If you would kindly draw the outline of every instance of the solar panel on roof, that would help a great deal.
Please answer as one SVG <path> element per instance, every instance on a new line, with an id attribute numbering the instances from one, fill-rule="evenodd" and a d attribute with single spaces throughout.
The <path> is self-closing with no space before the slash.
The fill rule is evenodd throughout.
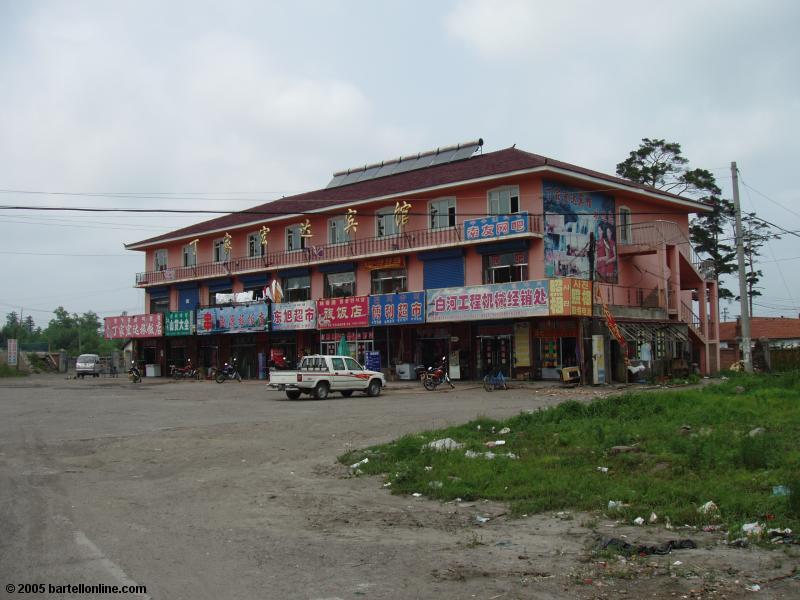
<path id="1" fill-rule="evenodd" d="M 376 178 L 386 176 L 394 174 L 397 167 L 399 163 L 397 162 L 393 162 L 383 165 L 375 177 Z"/>
<path id="2" fill-rule="evenodd" d="M 451 150 L 447 150 L 437 154 L 432 164 L 435 165 L 443 164 L 451 161 L 451 160 L 456 153 L 457 149 L 455 148 Z"/>
<path id="3" fill-rule="evenodd" d="M 326 188 L 330 188 L 337 187 L 341 185 L 347 174 L 343 174 L 335 175 L 326 187 Z"/>
<path id="4" fill-rule="evenodd" d="M 418 158 L 411 158 L 406 160 L 402 160 L 398 165 L 394 173 L 396 174 L 416 169 Z"/>
<path id="5" fill-rule="evenodd" d="M 475 144 L 463 147 L 457 150 L 454 156 L 452 157 L 451 162 L 468 158 L 473 155 L 480 146 L 480 145 Z"/>
<path id="6" fill-rule="evenodd" d="M 354 183 L 360 180 L 364 172 L 363 170 L 358 170 L 352 172 L 348 174 L 342 182 L 341 185 L 345 185 L 349 184 Z"/>

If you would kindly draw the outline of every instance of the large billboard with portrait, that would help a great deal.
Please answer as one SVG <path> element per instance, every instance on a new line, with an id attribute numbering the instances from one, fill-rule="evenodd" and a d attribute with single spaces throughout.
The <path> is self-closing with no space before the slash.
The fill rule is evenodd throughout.
<path id="1" fill-rule="evenodd" d="M 618 283 L 618 270 L 616 236 L 615 202 L 613 197 L 602 193 L 585 191 L 556 182 L 545 181 L 543 185 L 545 221 L 545 277 L 570 277 L 582 279 L 590 279 L 589 265 L 590 233 L 595 235 L 595 255 L 594 280 L 609 283 Z"/>

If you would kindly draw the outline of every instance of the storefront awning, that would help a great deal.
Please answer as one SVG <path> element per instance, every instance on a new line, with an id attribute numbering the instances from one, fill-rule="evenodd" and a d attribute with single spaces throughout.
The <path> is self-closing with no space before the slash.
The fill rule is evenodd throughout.
<path id="1" fill-rule="evenodd" d="M 622 322 L 618 321 L 617 324 L 625 339 L 631 342 L 636 342 L 642 339 L 648 340 L 657 334 L 663 335 L 669 340 L 686 342 L 689 340 L 688 335 L 688 326 L 684 324 L 660 323 L 634 322 Z"/>

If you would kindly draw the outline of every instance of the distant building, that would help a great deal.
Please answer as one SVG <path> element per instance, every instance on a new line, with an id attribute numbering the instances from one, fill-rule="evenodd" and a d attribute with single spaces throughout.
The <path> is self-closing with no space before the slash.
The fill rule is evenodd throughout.
<path id="1" fill-rule="evenodd" d="M 513 378 L 555 378 L 560 367 L 578 365 L 592 371 L 592 356 L 601 352 L 605 380 L 627 380 L 623 348 L 604 326 L 602 304 L 606 304 L 617 323 L 629 359 L 642 360 L 664 373 L 675 363 L 694 365 L 705 374 L 719 370 L 717 285 L 693 250 L 688 237 L 690 214 L 709 210 L 700 202 L 514 148 L 480 154 L 481 140 L 338 172 L 325 188 L 281 199 L 125 246 L 144 253 L 146 271 L 136 274 L 135 285 L 145 291 L 148 315 L 107 319 L 107 336 L 137 338 L 137 359 L 161 365 L 161 373 L 189 358 L 204 369 L 237 357 L 244 377 L 262 376 L 268 361 L 292 364 L 303 352 L 335 353 L 345 342 L 354 358 L 379 360 L 382 368 L 432 363 L 446 355 L 454 377 L 475 379 L 498 369 Z"/>
<path id="2" fill-rule="evenodd" d="M 760 341 L 765 341 L 772 348 L 800 347 L 800 318 L 768 317 L 752 317 L 751 322 L 751 341 L 753 345 Z M 741 359 L 740 347 L 741 337 L 741 323 L 738 317 L 736 321 L 722 322 L 719 327 L 720 335 L 720 363 L 721 369 L 727 369 L 735 362 Z"/>

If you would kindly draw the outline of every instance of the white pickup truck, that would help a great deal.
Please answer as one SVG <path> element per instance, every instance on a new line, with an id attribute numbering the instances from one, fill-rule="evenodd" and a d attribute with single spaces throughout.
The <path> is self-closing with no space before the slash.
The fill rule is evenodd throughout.
<path id="1" fill-rule="evenodd" d="M 347 398 L 355 391 L 361 391 L 370 396 L 378 396 L 385 385 L 384 375 L 379 372 L 367 370 L 351 357 L 336 355 L 310 355 L 303 358 L 297 371 L 270 371 L 269 386 L 285 392 L 288 398 L 293 400 L 297 399 L 303 394 L 312 395 L 317 399 L 324 399 L 332 392 L 338 392 Z"/>

